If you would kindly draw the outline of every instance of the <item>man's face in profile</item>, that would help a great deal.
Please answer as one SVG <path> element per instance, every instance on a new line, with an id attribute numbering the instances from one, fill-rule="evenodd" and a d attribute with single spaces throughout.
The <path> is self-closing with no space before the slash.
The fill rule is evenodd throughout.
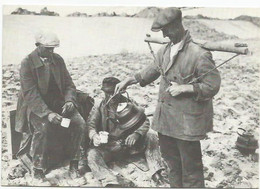
<path id="1" fill-rule="evenodd" d="M 167 37 L 175 44 L 179 42 L 181 40 L 183 33 L 182 35 L 183 30 L 182 32 L 180 25 L 179 27 L 179 24 L 173 22 L 167 25 L 163 28 L 162 29 L 163 36 L 164 38 Z"/>

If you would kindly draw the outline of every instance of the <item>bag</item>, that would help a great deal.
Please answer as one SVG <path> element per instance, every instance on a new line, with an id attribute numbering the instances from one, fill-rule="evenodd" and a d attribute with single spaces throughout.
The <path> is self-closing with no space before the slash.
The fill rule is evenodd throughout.
<path id="1" fill-rule="evenodd" d="M 85 121 L 87 121 L 89 114 L 91 110 L 94 105 L 94 100 L 93 98 L 89 96 L 89 94 L 79 90 L 76 90 L 77 99 L 78 107 L 79 108 L 77 108 L 81 116 L 82 116 Z"/>

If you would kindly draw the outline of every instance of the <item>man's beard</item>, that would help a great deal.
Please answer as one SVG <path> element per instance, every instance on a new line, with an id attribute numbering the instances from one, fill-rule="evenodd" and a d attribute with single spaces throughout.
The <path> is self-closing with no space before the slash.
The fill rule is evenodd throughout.
<path id="1" fill-rule="evenodd" d="M 48 58 L 49 60 L 52 56 L 52 53 L 47 51 L 48 50 L 41 49 L 43 48 L 38 48 L 38 55 L 43 58 Z"/>

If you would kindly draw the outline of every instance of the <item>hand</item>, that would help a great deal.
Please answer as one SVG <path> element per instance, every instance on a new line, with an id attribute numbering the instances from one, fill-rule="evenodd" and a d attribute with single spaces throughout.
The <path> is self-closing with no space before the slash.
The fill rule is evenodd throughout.
<path id="1" fill-rule="evenodd" d="M 117 94 L 128 86 L 128 81 L 126 80 L 124 80 L 122 81 L 116 85 L 114 92 L 113 96 L 114 95 Z"/>
<path id="2" fill-rule="evenodd" d="M 125 145 L 130 146 L 128 147 L 134 146 L 137 141 L 140 137 L 141 135 L 138 133 L 134 133 L 130 135 L 126 138 L 125 143 Z"/>
<path id="3" fill-rule="evenodd" d="M 62 118 L 63 117 L 58 114 L 53 112 L 49 114 L 48 117 L 49 122 L 56 124 L 61 124 Z"/>
<path id="4" fill-rule="evenodd" d="M 66 115 L 64 114 L 69 113 L 73 111 L 74 110 L 74 106 L 73 102 L 67 102 L 63 105 L 62 110 L 62 115 Z"/>
<path id="5" fill-rule="evenodd" d="M 170 86 L 165 90 L 168 91 L 173 97 L 177 96 L 182 93 L 187 92 L 193 92 L 193 86 L 191 85 L 179 85 L 179 84 L 175 82 L 171 82 L 171 86 Z"/>
<path id="6" fill-rule="evenodd" d="M 101 138 L 100 138 L 99 134 L 96 133 L 93 137 L 93 142 L 94 146 L 100 146 L 101 142 Z"/>
<path id="7" fill-rule="evenodd" d="M 136 80 L 134 76 L 127 78 L 116 85 L 114 92 L 114 95 L 117 94 L 124 89 L 128 88 L 126 87 L 133 84 L 135 84 L 139 81 Z"/>

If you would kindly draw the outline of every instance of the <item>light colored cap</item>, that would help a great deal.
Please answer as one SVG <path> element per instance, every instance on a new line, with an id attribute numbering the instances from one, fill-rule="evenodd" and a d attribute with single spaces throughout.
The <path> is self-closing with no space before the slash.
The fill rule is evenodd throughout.
<path id="1" fill-rule="evenodd" d="M 55 33 L 44 31 L 46 32 L 41 31 L 39 32 L 35 35 L 35 37 L 36 43 L 40 43 L 41 44 L 45 47 L 58 47 L 60 45 L 60 41 Z"/>

